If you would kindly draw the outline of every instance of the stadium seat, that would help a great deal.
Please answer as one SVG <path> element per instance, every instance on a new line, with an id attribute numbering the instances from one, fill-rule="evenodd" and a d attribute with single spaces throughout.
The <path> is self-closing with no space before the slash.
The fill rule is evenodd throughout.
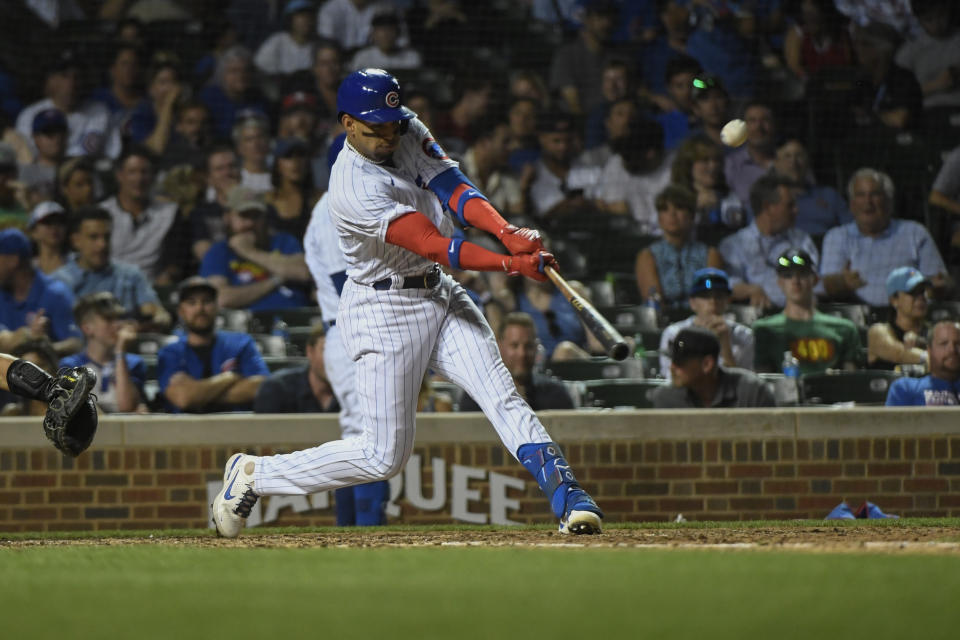
<path id="1" fill-rule="evenodd" d="M 585 406 L 612 408 L 622 407 L 645 408 L 652 408 L 653 404 L 650 394 L 658 388 L 669 383 L 664 380 L 645 380 L 615 379 L 613 380 L 597 380 L 584 382 L 585 394 Z"/>
<path id="2" fill-rule="evenodd" d="M 644 330 L 658 330 L 658 320 L 656 312 L 653 308 L 640 305 L 628 305 L 630 306 L 598 307 L 598 311 L 616 328 L 624 334 L 634 334 Z"/>
<path id="3" fill-rule="evenodd" d="M 281 369 L 298 366 L 303 366 L 308 364 L 307 358 L 303 357 L 288 357 L 264 356 L 264 361 L 271 373 L 275 372 Z"/>
<path id="4" fill-rule="evenodd" d="M 300 307 L 271 311 L 253 311 L 249 326 L 249 332 L 269 333 L 276 319 L 282 320 L 289 327 L 310 327 L 322 321 L 322 316 L 318 307 Z"/>
<path id="5" fill-rule="evenodd" d="M 820 312 L 849 320 L 855 324 L 858 328 L 867 327 L 867 318 L 869 309 L 864 305 L 858 304 L 836 303 L 824 303 L 817 306 Z"/>
<path id="6" fill-rule="evenodd" d="M 947 320 L 951 319 L 960 321 L 960 301 L 938 301 L 930 303 L 928 317 L 931 322 L 938 322 L 942 320 Z"/>
<path id="7" fill-rule="evenodd" d="M 736 322 L 752 328 L 753 323 L 761 316 L 760 312 L 755 306 L 744 304 L 730 304 L 727 308 L 727 315 L 732 315 Z"/>
<path id="8" fill-rule="evenodd" d="M 625 378 L 643 378 L 643 361 L 637 361 L 632 358 L 619 362 L 609 358 L 594 358 L 589 360 L 575 360 L 554 362 L 547 365 L 547 372 L 563 380 L 591 380 Z"/>
<path id="9" fill-rule="evenodd" d="M 878 370 L 863 370 L 859 371 L 833 371 L 821 374 L 809 374 L 801 377 L 802 395 L 803 403 L 809 405 L 826 405 L 840 403 L 854 403 L 860 405 L 882 405 L 885 401 L 890 383 L 901 375 L 895 372 Z"/>

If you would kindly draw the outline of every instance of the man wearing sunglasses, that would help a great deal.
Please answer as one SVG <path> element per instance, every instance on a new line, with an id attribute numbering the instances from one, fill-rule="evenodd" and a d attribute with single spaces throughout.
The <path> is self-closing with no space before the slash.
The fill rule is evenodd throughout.
<path id="1" fill-rule="evenodd" d="M 792 248 L 779 255 L 776 265 L 777 282 L 786 300 L 783 312 L 756 321 L 753 326 L 756 343 L 755 370 L 761 372 L 775 372 L 780 370 L 785 352 L 790 351 L 799 362 L 801 374 L 821 373 L 829 369 L 855 369 L 859 359 L 860 341 L 858 329 L 851 321 L 816 311 L 814 290 L 819 280 L 810 253 L 802 249 Z"/>
<path id="2" fill-rule="evenodd" d="M 704 327 L 690 326 L 680 331 L 672 342 L 668 351 L 672 385 L 658 388 L 652 395 L 654 408 L 706 408 L 721 407 L 734 408 L 775 406 L 775 397 L 770 388 L 755 374 L 749 370 L 723 367 L 719 362 L 720 345 L 714 333 Z"/>

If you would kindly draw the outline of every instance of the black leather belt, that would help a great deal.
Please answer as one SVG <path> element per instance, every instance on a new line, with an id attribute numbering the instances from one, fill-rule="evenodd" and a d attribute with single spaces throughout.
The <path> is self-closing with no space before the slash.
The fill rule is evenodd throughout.
<path id="1" fill-rule="evenodd" d="M 422 275 L 405 277 L 402 282 L 397 288 L 429 289 L 438 285 L 440 281 L 440 271 L 439 266 L 435 266 L 432 270 Z M 393 288 L 393 283 L 392 279 L 388 277 L 377 281 L 372 284 L 373 288 L 379 290 L 387 290 Z"/>

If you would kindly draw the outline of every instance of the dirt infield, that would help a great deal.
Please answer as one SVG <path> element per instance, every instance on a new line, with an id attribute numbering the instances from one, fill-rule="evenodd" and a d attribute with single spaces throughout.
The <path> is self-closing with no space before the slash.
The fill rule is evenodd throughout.
<path id="1" fill-rule="evenodd" d="M 697 548 L 714 549 L 796 550 L 818 552 L 899 552 L 960 554 L 960 529 L 952 527 L 926 527 L 892 526 L 884 527 L 812 526 L 808 527 L 694 528 L 662 529 L 612 528 L 597 536 L 564 536 L 552 531 L 522 528 L 499 530 L 433 530 L 429 531 L 389 530 L 366 531 L 361 529 L 318 533 L 259 534 L 255 531 L 244 532 L 239 538 L 230 540 L 207 536 L 108 537 L 80 539 L 32 539 L 0 540 L 0 549 L 72 545 L 102 546 L 143 545 L 190 546 L 202 548 L 367 548 L 459 546 L 502 547 L 632 548 L 681 549 Z"/>

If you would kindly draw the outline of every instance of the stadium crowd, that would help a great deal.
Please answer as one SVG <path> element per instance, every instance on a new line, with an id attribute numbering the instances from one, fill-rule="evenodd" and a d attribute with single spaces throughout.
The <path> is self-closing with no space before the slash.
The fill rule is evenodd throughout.
<path id="1" fill-rule="evenodd" d="M 513 224 L 541 229 L 563 272 L 635 345 L 632 359 L 611 362 L 554 286 L 501 274 L 457 273 L 495 330 L 504 361 L 534 410 L 583 406 L 696 407 L 850 402 L 960 405 L 960 10 L 952 0 L 577 0 L 473 3 L 455 0 L 230 0 L 68 0 L 57 2 L 12 1 L 0 33 L 0 348 L 49 369 L 86 364 L 99 373 L 98 403 L 103 412 L 337 411 L 323 363 L 323 324 L 303 249 L 303 235 L 343 140 L 335 96 L 341 77 L 358 68 L 381 66 L 400 79 L 404 99 L 492 204 Z M 450 383 L 429 377 L 423 383 L 420 410 L 477 409 Z M 735 148 L 721 142 L 721 128 L 734 117 L 746 121 L 746 142 Z M 4 416 L 43 411 L 8 398 Z"/>

